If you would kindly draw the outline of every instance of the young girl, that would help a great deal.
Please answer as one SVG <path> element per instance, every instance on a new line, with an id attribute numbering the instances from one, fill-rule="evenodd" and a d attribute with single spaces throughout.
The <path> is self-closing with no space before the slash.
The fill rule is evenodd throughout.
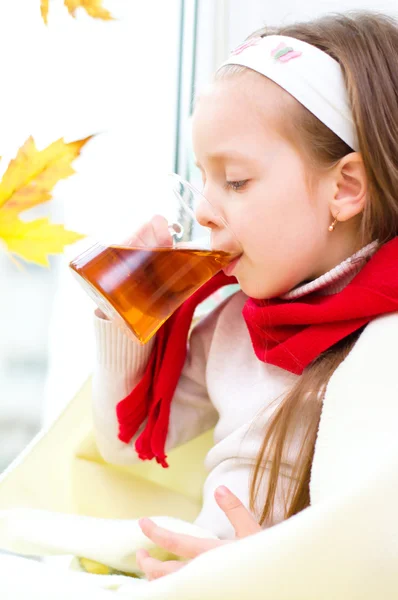
<path id="1" fill-rule="evenodd" d="M 242 502 L 263 529 L 299 513 L 311 504 L 322 476 L 314 469 L 325 442 L 318 424 L 338 367 L 350 357 L 360 357 L 364 365 L 387 358 L 390 350 L 379 344 L 380 333 L 392 326 L 382 315 L 398 311 L 398 169 L 396 158 L 398 143 L 398 71 L 394 62 L 398 52 L 398 26 L 391 18 L 367 13 L 326 16 L 316 21 L 257 31 L 219 68 L 211 85 L 198 97 L 193 118 L 193 142 L 197 163 L 203 176 L 204 194 L 224 218 L 241 244 L 242 254 L 225 273 L 218 274 L 196 302 L 223 284 L 239 282 L 241 290 L 227 299 L 192 330 L 186 355 L 177 350 L 177 339 L 185 348 L 186 323 L 178 313 L 144 348 L 130 340 L 98 311 L 96 325 L 98 353 L 94 382 L 94 419 L 99 450 L 108 462 L 127 465 L 143 458 L 156 457 L 165 467 L 166 451 L 214 427 L 214 444 L 205 461 L 209 474 L 203 490 L 203 507 L 195 523 L 228 541 L 236 534 L 213 496 L 219 486 L 227 486 Z M 375 418 L 375 406 L 364 405 L 358 422 L 347 432 L 343 427 L 335 452 L 345 449 L 350 479 L 360 478 L 367 466 L 350 461 L 350 451 L 371 455 L 374 437 L 388 440 L 398 418 L 398 398 L 385 421 Z M 227 234 L 203 209 L 197 217 L 213 229 L 214 243 L 218 248 Z M 346 383 L 355 386 L 366 373 L 351 370 Z M 164 386 L 166 364 L 177 386 Z M 150 569 L 142 555 L 142 567 L 150 577 Z M 167 435 L 165 450 L 159 428 Z M 154 237 L 159 223 L 152 222 Z"/>

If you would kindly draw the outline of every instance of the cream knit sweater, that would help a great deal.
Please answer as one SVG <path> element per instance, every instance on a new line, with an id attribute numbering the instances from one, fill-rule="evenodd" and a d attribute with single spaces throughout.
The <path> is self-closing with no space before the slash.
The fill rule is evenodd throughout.
<path id="1" fill-rule="evenodd" d="M 255 356 L 245 322 L 242 316 L 242 309 L 247 297 L 243 292 L 238 292 L 226 300 L 216 309 L 200 321 L 193 331 L 190 339 L 188 356 L 172 402 L 167 449 L 174 447 L 214 427 L 214 446 L 207 455 L 206 466 L 209 473 L 203 491 L 203 507 L 196 521 L 197 525 L 212 531 L 220 538 L 233 538 L 233 530 L 225 516 L 215 503 L 213 492 L 218 485 L 227 485 L 248 507 L 249 501 L 249 480 L 251 471 L 262 441 L 267 420 L 298 377 L 278 367 L 261 362 Z M 117 435 L 118 428 L 115 409 L 117 403 L 128 394 L 141 377 L 153 346 L 151 342 L 143 347 L 127 338 L 112 322 L 95 317 L 97 353 L 94 371 L 93 408 L 94 424 L 98 447 L 106 461 L 116 464 L 131 464 L 139 460 L 134 449 L 134 439 L 129 445 L 119 441 Z M 286 299 L 295 299 L 311 292 L 322 294 L 337 293 L 354 277 L 378 247 L 373 242 L 315 281 L 302 285 L 285 295 Z M 300 431 L 297 431 L 285 458 L 278 486 L 273 523 L 283 520 L 283 498 L 300 442 Z M 264 503 L 267 481 L 264 477 L 264 486 L 258 498 L 258 508 Z"/>

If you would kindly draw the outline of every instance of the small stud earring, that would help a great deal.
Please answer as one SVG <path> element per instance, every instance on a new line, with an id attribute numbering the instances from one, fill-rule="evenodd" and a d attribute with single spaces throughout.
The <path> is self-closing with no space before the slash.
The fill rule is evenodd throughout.
<path id="1" fill-rule="evenodd" d="M 329 231 L 332 232 L 333 232 L 338 221 L 337 216 L 340 213 L 337 213 L 336 217 L 333 222 L 328 228 Z"/>

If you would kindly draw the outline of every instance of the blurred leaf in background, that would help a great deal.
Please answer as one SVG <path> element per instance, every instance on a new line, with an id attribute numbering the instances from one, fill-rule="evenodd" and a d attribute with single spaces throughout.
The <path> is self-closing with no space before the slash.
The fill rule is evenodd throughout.
<path id="1" fill-rule="evenodd" d="M 103 0 L 64 0 L 64 3 L 70 14 L 74 17 L 76 16 L 76 11 L 78 8 L 82 8 L 86 11 L 88 15 L 94 18 L 98 18 L 104 20 L 112 20 L 113 18 L 109 11 L 103 7 Z M 47 24 L 48 13 L 49 9 L 49 0 L 41 0 L 41 14 L 44 21 Z"/>
<path id="2" fill-rule="evenodd" d="M 45 23 L 46 25 L 47 23 L 49 6 L 49 0 L 41 0 L 40 8 L 42 17 Z"/>
<path id="3" fill-rule="evenodd" d="M 27 221 L 20 219 L 20 213 L 26 210 L 51 200 L 51 192 L 56 183 L 60 180 L 68 177 L 75 172 L 71 164 L 79 155 L 82 148 L 91 137 L 69 143 L 65 143 L 61 138 L 42 150 L 38 151 L 34 141 L 31 136 L 19 150 L 15 159 L 11 160 L 0 183 L 0 239 L 6 247 L 8 251 L 28 261 L 44 266 L 49 266 L 48 255 L 62 253 L 65 245 L 73 243 L 86 236 L 66 230 L 63 226 L 51 223 L 47 218 L 43 218 Z"/>

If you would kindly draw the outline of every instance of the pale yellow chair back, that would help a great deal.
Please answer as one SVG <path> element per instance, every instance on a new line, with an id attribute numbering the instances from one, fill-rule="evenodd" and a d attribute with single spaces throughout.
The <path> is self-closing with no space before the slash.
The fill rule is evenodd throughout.
<path id="1" fill-rule="evenodd" d="M 169 469 L 164 469 L 152 461 L 140 463 L 131 467 L 120 467 L 107 464 L 100 456 L 94 440 L 91 412 L 91 379 L 84 386 L 52 425 L 40 433 L 19 457 L 0 477 L 0 508 L 25 507 L 84 515 L 109 518 L 133 518 L 157 514 L 178 517 L 192 522 L 200 510 L 201 492 L 205 474 L 203 460 L 212 442 L 212 431 L 169 453 Z"/>

